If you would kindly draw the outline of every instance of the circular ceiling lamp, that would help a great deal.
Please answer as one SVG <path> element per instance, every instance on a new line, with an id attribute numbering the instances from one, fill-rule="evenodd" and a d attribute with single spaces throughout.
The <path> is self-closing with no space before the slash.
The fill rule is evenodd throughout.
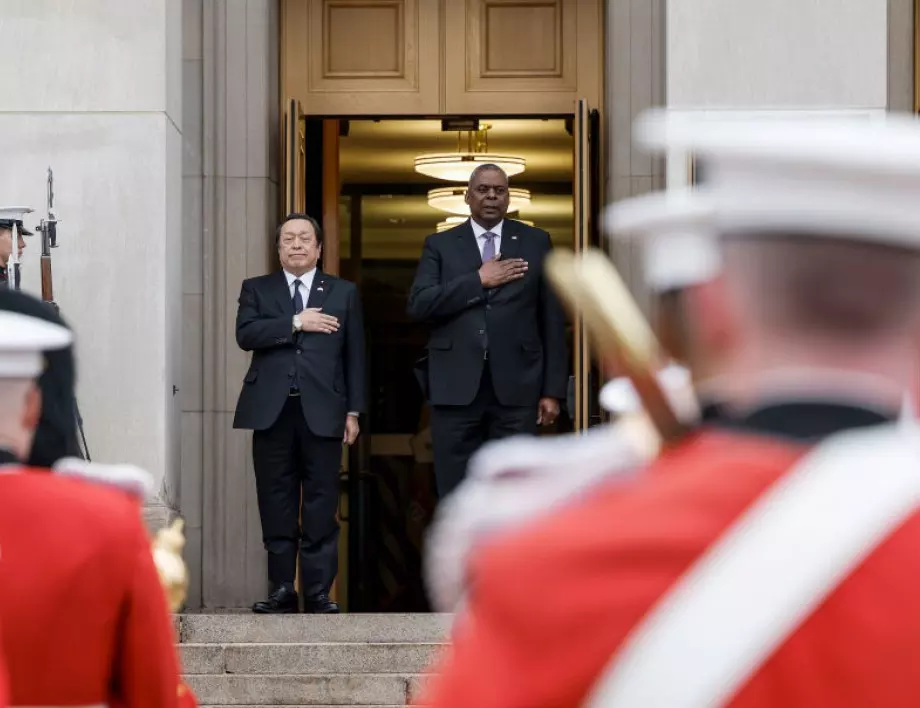
<path id="1" fill-rule="evenodd" d="M 437 223 L 436 228 L 436 232 L 441 232 L 457 226 L 467 221 L 467 217 L 457 216 L 449 216 L 443 221 Z"/>
<path id="2" fill-rule="evenodd" d="M 426 176 L 447 181 L 460 182 L 468 182 L 473 171 L 478 165 L 493 164 L 501 168 L 509 177 L 520 174 L 526 170 L 526 159 L 520 156 L 491 153 L 488 146 L 488 132 L 492 126 L 484 125 L 477 130 L 467 131 L 467 145 L 463 148 L 463 132 L 458 132 L 457 151 L 452 153 L 439 153 L 418 155 L 414 160 L 415 171 Z"/>
<path id="3" fill-rule="evenodd" d="M 520 174 L 526 169 L 526 161 L 524 157 L 486 153 L 443 153 L 441 154 L 428 154 L 415 157 L 415 169 L 418 173 L 441 180 L 457 182 L 468 182 L 473 171 L 478 166 L 484 164 L 494 164 L 501 168 L 508 177 Z"/>
<path id="4" fill-rule="evenodd" d="M 455 215 L 470 216 L 469 206 L 465 203 L 465 196 L 467 189 L 464 185 L 454 187 L 447 187 L 430 190 L 427 195 L 427 202 L 430 207 Z M 509 188 L 509 197 L 510 201 L 508 211 L 512 213 L 517 212 L 530 206 L 531 202 L 531 194 L 529 190 L 517 188 Z"/>
<path id="5" fill-rule="evenodd" d="M 448 230 L 466 222 L 468 217 L 454 216 L 450 216 L 436 225 L 436 231 L 440 232 Z M 528 226 L 534 226 L 534 222 L 523 220 L 517 220 Z"/>

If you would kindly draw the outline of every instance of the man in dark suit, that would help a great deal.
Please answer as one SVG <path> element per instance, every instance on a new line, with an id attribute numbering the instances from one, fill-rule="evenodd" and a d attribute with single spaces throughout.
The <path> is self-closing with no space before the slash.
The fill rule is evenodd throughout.
<path id="1" fill-rule="evenodd" d="M 552 247 L 548 232 L 504 218 L 509 206 L 508 178 L 496 165 L 480 165 L 472 174 L 466 195 L 472 219 L 456 227 L 427 237 L 409 297 L 408 316 L 431 325 L 427 362 L 421 373 L 431 407 L 431 432 L 438 492 L 443 499 L 463 480 L 469 458 L 485 441 L 520 434 L 535 434 L 539 424 L 550 425 L 559 414 L 559 402 L 566 394 L 568 366 L 564 314 L 543 273 L 543 262 Z"/>
<path id="2" fill-rule="evenodd" d="M 337 571 L 339 526 L 336 516 L 339 497 L 339 473 L 343 443 L 351 445 L 359 433 L 358 414 L 364 412 L 365 382 L 365 348 L 362 312 L 355 284 L 322 272 L 316 267 L 322 251 L 322 229 L 310 216 L 294 213 L 286 217 L 277 230 L 276 241 L 282 270 L 242 282 L 236 325 L 237 345 L 253 354 L 236 409 L 234 428 L 253 429 L 253 460 L 271 593 L 266 601 L 254 603 L 254 613 L 297 613 L 299 598 L 294 586 L 298 545 L 300 557 L 300 588 L 307 613 L 338 613 L 328 594 Z M 298 534 L 298 509 L 302 524 Z"/>

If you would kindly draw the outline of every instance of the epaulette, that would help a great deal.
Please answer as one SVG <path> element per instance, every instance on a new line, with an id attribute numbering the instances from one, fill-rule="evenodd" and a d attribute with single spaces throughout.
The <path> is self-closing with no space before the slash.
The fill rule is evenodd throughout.
<path id="1" fill-rule="evenodd" d="M 537 521 L 550 512 L 571 503 L 599 483 L 629 479 L 654 452 L 650 446 L 637 443 L 637 437 L 631 427 L 636 421 L 631 420 L 613 425 L 600 426 L 581 435 L 571 434 L 543 438 L 519 437 L 488 443 L 470 460 L 467 479 L 439 505 L 429 532 L 424 569 L 427 586 L 437 612 L 456 612 L 466 596 L 467 569 L 471 555 L 515 529 Z"/>
<path id="2" fill-rule="evenodd" d="M 694 418 L 697 412 L 691 371 L 678 363 L 670 363 L 658 373 L 657 378 L 666 397 L 682 419 Z M 620 377 L 607 382 L 599 391 L 599 403 L 606 411 L 619 415 L 636 413 L 642 410 L 642 403 L 631 380 L 627 377 Z"/>
<path id="3" fill-rule="evenodd" d="M 105 486 L 119 489 L 135 497 L 143 503 L 152 495 L 154 488 L 154 481 L 152 475 L 141 468 L 127 464 L 104 464 L 88 462 L 81 459 L 68 457 L 58 461 L 52 468 L 54 473 L 64 476 L 82 479 Z"/>

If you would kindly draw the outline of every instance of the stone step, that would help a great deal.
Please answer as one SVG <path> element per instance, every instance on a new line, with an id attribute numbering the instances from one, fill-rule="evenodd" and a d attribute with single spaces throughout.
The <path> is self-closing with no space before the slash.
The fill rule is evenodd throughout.
<path id="1" fill-rule="evenodd" d="M 413 674 L 422 672 L 436 656 L 441 644 L 430 643 L 338 643 L 288 644 L 251 643 L 241 644 L 180 644 L 179 648 L 184 674 L 293 674 L 382 673 Z"/>
<path id="2" fill-rule="evenodd" d="M 257 615 L 249 613 L 207 614 L 189 614 L 177 616 L 177 632 L 181 643 L 196 644 L 232 644 L 236 643 L 257 644 L 354 643 L 398 644 L 403 643 L 439 643 L 447 640 L 453 615 L 443 614 L 362 614 L 318 615 L 301 614 L 279 615 Z"/>
<path id="3" fill-rule="evenodd" d="M 416 696 L 418 676 L 390 674 L 271 675 L 257 674 L 223 674 L 219 675 L 190 675 L 185 678 L 187 684 L 194 693 L 200 705 L 223 706 L 237 705 L 256 706 L 280 705 L 297 706 L 405 706 L 410 693 Z"/>

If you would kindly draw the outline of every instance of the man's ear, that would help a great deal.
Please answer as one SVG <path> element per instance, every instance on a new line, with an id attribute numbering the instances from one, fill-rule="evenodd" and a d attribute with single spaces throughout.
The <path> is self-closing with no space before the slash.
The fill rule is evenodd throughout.
<path id="1" fill-rule="evenodd" d="M 730 291 L 724 278 L 720 276 L 703 283 L 690 287 L 685 294 L 686 307 L 691 320 L 690 330 L 706 358 L 732 348 L 742 335 L 743 323 L 737 308 L 737 303 Z"/>
<path id="2" fill-rule="evenodd" d="M 471 196 L 470 191 L 471 190 L 467 189 L 464 194 L 464 199 L 465 203 L 469 205 L 471 201 Z"/>
<path id="3" fill-rule="evenodd" d="M 25 404 L 23 408 L 22 426 L 25 431 L 33 432 L 37 429 L 41 414 L 42 400 L 40 390 L 36 384 L 32 382 L 26 395 Z"/>

